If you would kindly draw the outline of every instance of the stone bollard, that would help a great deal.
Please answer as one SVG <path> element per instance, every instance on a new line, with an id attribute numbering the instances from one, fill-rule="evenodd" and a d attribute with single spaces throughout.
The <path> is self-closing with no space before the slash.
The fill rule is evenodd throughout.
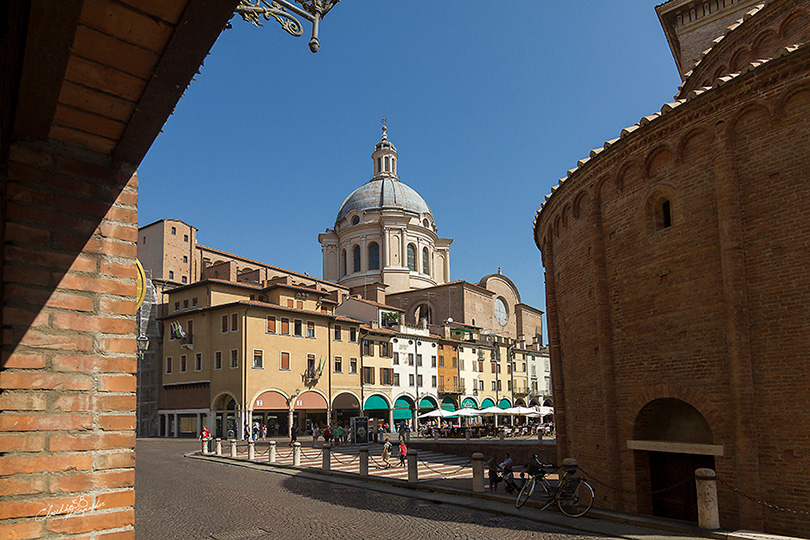
<path id="1" fill-rule="evenodd" d="M 543 434 L 542 430 L 538 430 L 537 435 L 538 442 L 543 440 Z"/>
<path id="2" fill-rule="evenodd" d="M 408 474 L 408 483 L 418 483 L 417 455 L 419 453 L 415 450 L 409 450 L 407 454 Z"/>
<path id="3" fill-rule="evenodd" d="M 236 440 L 234 440 L 236 439 L 230 440 L 230 457 L 235 458 L 237 457 L 237 451 Z"/>
<path id="4" fill-rule="evenodd" d="M 202 437 L 201 442 L 201 454 L 204 455 L 208 455 L 208 439 Z"/>
<path id="5" fill-rule="evenodd" d="M 216 438 L 215 452 L 217 456 L 221 456 L 222 454 L 222 441 L 220 438 Z"/>
<path id="6" fill-rule="evenodd" d="M 409 430 L 405 432 L 405 439 L 406 443 L 409 443 L 410 441 L 410 432 Z"/>
<path id="7" fill-rule="evenodd" d="M 505 430 L 504 428 L 500 428 L 499 431 L 499 437 L 501 442 L 504 442 L 505 440 Z"/>
<path id="8" fill-rule="evenodd" d="M 323 448 L 322 461 L 322 469 L 325 471 L 329 471 L 331 467 L 331 444 L 324 444 Z"/>
<path id="9" fill-rule="evenodd" d="M 439 440 L 439 434 L 438 430 L 434 430 L 433 432 L 434 440 L 437 441 Z"/>
<path id="10" fill-rule="evenodd" d="M 471 438 L 471 431 L 468 427 L 465 431 L 465 437 L 467 442 L 470 442 Z"/>
<path id="11" fill-rule="evenodd" d="M 271 440 L 269 443 L 268 461 L 271 463 L 275 463 L 276 461 L 276 446 L 277 442 L 275 440 Z"/>
<path id="12" fill-rule="evenodd" d="M 301 443 L 296 441 L 293 445 L 293 466 L 298 467 L 300 466 L 301 452 Z"/>
<path id="13" fill-rule="evenodd" d="M 481 452 L 472 453 L 473 488 L 473 491 L 478 493 L 485 491 L 484 475 L 484 456 Z"/>
<path id="14" fill-rule="evenodd" d="M 368 476 L 369 474 L 368 464 L 369 456 L 369 449 L 367 445 L 359 446 L 359 472 L 360 476 Z"/>
<path id="15" fill-rule="evenodd" d="M 701 528 L 713 530 L 720 528 L 719 519 L 718 502 L 715 471 L 707 468 L 700 468 L 695 471 L 695 475 L 697 494 L 698 524 Z"/>
<path id="16" fill-rule="evenodd" d="M 253 461 L 255 458 L 255 443 L 252 439 L 250 442 L 249 440 L 248 455 L 248 460 Z"/>

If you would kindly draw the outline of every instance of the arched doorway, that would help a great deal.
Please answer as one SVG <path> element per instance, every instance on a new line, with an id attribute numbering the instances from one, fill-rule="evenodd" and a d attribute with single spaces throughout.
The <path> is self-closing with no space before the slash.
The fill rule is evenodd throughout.
<path id="1" fill-rule="evenodd" d="M 342 425 L 346 425 L 349 424 L 351 418 L 360 415 L 360 401 L 355 395 L 349 392 L 343 392 L 336 397 L 333 401 L 332 409 L 335 420 Z"/>
<path id="2" fill-rule="evenodd" d="M 211 405 L 215 415 L 215 421 L 214 436 L 218 438 L 229 439 L 238 437 L 237 424 L 237 406 L 235 398 L 226 392 L 216 397 Z"/>
<path id="3" fill-rule="evenodd" d="M 634 424 L 634 440 L 628 441 L 628 447 L 634 450 L 637 491 L 639 495 L 639 511 L 656 516 L 693 522 L 697 522 L 697 507 L 694 471 L 699 468 L 715 468 L 714 457 L 722 454 L 722 446 L 714 445 L 712 431 L 708 423 L 698 410 L 688 403 L 674 398 L 663 398 L 651 401 L 639 411 Z"/>
<path id="4" fill-rule="evenodd" d="M 267 432 L 269 436 L 278 435 L 287 433 L 289 429 L 289 407 L 287 399 L 284 395 L 277 391 L 273 390 L 268 390 L 263 392 L 254 399 L 253 405 L 252 422 L 267 426 Z"/>
<path id="5" fill-rule="evenodd" d="M 412 429 L 412 421 L 414 414 L 415 405 L 413 400 L 410 397 L 402 396 L 397 398 L 394 404 L 393 417 L 394 425 L 398 427 L 401 422 L 405 421 L 408 426 Z"/>
<path id="6" fill-rule="evenodd" d="M 366 417 L 379 419 L 384 422 L 387 421 L 389 405 L 386 399 L 380 395 L 372 395 L 367 398 L 364 407 L 364 413 Z"/>
<path id="7" fill-rule="evenodd" d="M 314 391 L 306 391 L 295 398 L 293 409 L 290 414 L 293 415 L 292 420 L 292 424 L 297 426 L 300 433 L 310 433 L 313 424 L 325 425 L 327 422 L 327 415 L 328 405 L 324 396 L 318 392 Z"/>

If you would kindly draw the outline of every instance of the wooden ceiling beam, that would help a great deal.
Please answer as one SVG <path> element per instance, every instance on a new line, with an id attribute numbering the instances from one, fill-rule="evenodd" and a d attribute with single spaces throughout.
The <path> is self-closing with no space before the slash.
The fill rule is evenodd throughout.
<path id="1" fill-rule="evenodd" d="M 188 5 L 171 38 L 124 132 L 113 157 L 116 161 L 138 165 L 157 136 L 195 74 L 233 13 L 239 0 L 189 0 Z"/>
<path id="2" fill-rule="evenodd" d="M 58 100 L 68 63 L 84 0 L 32 0 L 24 53 L 21 77 L 12 138 L 26 140 L 44 140 L 48 137 L 56 110 Z"/>

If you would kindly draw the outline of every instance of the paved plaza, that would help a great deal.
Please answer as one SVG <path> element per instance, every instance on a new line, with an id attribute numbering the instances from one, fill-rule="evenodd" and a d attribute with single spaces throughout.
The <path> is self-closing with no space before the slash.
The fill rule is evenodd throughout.
<path id="1" fill-rule="evenodd" d="M 564 524 L 549 524 L 537 521 L 535 510 L 523 508 L 528 519 L 506 513 L 511 505 L 482 499 L 464 502 L 462 497 L 428 497 L 401 487 L 378 484 L 372 487 L 361 481 L 322 481 L 311 473 L 273 472 L 182 457 L 185 453 L 198 450 L 199 442 L 187 439 L 139 439 L 137 443 L 136 490 L 136 540 L 166 539 L 177 540 L 255 540 L 305 538 L 334 539 L 440 539 L 607 538 L 616 537 L 658 539 L 687 537 L 618 525 L 604 525 L 602 534 L 583 530 L 598 530 L 601 521 L 584 518 L 574 521 L 557 514 L 545 513 L 552 521 L 568 519 L 573 527 L 583 526 L 579 532 Z M 279 447 L 279 455 L 290 449 Z"/>

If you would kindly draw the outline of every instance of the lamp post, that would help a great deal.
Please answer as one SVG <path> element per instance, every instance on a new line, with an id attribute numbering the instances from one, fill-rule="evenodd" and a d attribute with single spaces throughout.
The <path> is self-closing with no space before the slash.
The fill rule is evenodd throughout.
<path id="1" fill-rule="evenodd" d="M 415 431 L 418 432 L 419 426 L 418 418 L 420 409 L 419 386 L 419 369 L 418 371 L 419 363 L 418 346 L 421 345 L 421 341 L 417 340 L 409 340 L 409 344 L 413 344 L 414 346 L 415 385 Z"/>

